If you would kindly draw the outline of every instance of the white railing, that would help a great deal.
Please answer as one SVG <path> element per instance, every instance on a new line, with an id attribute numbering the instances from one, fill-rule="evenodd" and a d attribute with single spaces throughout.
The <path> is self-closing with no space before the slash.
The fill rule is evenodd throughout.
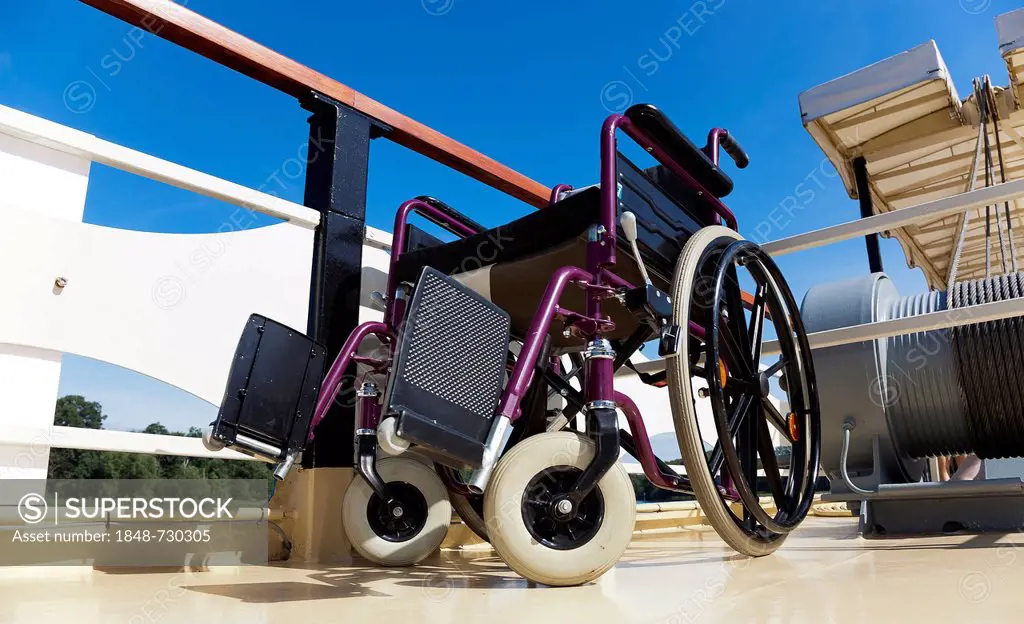
<path id="1" fill-rule="evenodd" d="M 0 133 L 75 157 L 113 167 L 281 219 L 291 225 L 310 231 L 319 224 L 320 215 L 314 210 L 198 171 L 102 140 L 94 136 L 5 107 L 0 106 Z M 966 210 L 1024 196 L 1024 180 L 1002 184 L 766 243 L 764 249 L 774 255 L 781 255 L 888 230 L 914 223 L 959 214 Z M 252 459 L 242 454 L 229 451 L 210 452 L 199 439 L 105 430 L 90 430 L 52 426 L 52 401 L 49 405 L 50 420 L 43 429 L 30 427 L 22 436 L 9 431 L 0 444 L 30 445 L 44 440 L 47 447 L 239 459 Z M 809 336 L 812 347 L 817 348 L 853 343 L 895 335 L 944 328 L 1024 315 L 1024 301 L 1007 301 L 815 333 Z M 370 266 L 386 272 L 386 257 L 391 241 L 391 234 L 368 228 L 365 246 Z M 778 354 L 778 343 L 773 341 L 765 344 L 764 355 Z M 380 287 L 376 284 L 363 284 L 366 292 Z M 361 315 L 376 314 L 365 306 Z"/>
<path id="2" fill-rule="evenodd" d="M 766 243 L 762 247 L 767 253 L 777 256 L 813 248 L 862 236 L 879 233 L 927 220 L 934 220 L 949 216 L 961 214 L 970 209 L 994 205 L 1002 202 L 1024 197 L 1024 178 L 971 191 L 901 209 L 879 214 Z"/>
<path id="3" fill-rule="evenodd" d="M 94 136 L 8 107 L 0 106 L 0 134 L 4 134 L 98 163 L 197 193 L 234 205 L 249 209 L 311 229 L 320 223 L 320 214 L 310 208 L 164 160 L 103 140 Z"/>
<path id="4" fill-rule="evenodd" d="M 232 451 L 211 452 L 196 438 L 53 426 L 53 411 L 60 371 L 60 353 L 74 353 L 130 368 L 184 389 L 212 403 L 219 401 L 235 342 L 248 313 L 259 311 L 301 329 L 305 328 L 314 229 L 320 224 L 320 214 L 310 208 L 0 105 L 0 286 L 6 301 L 18 303 L 0 307 L 0 414 L 0 477 L 37 477 L 45 474 L 49 447 L 249 460 L 248 456 Z M 248 230 L 234 223 L 214 234 L 175 235 L 128 231 L 80 223 L 92 162 L 119 169 L 282 220 L 280 224 Z M 169 274 L 174 286 L 188 288 L 187 301 L 158 301 L 161 274 Z M 195 251 L 224 253 L 215 257 L 213 269 L 185 271 Z M 54 287 L 58 276 L 67 280 L 64 289 Z"/>
<path id="5" fill-rule="evenodd" d="M 975 190 L 909 207 L 860 219 L 766 243 L 761 247 L 768 253 L 778 256 L 885 231 L 911 224 L 961 214 L 968 210 L 997 204 L 1024 197 L 1024 179 Z M 1024 298 L 964 307 L 904 318 L 888 320 L 813 333 L 807 336 L 812 349 L 850 344 L 892 336 L 942 329 L 1015 317 L 1024 316 Z M 765 341 L 762 353 L 767 356 L 780 354 L 778 341 Z"/>
<path id="6" fill-rule="evenodd" d="M 89 429 L 54 425 L 41 432 L 38 428 L 6 427 L 1 442 L 21 446 L 38 451 L 47 448 L 60 448 L 99 451 L 105 451 L 239 460 L 254 460 L 250 456 L 230 450 L 210 451 L 202 443 L 201 439 L 181 436 L 142 433 L 100 429 Z"/>

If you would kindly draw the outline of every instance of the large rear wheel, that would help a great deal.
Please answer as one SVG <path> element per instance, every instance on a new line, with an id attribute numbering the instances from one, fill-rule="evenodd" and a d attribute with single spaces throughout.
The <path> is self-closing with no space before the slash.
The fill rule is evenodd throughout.
<path id="1" fill-rule="evenodd" d="M 810 350 L 794 299 L 773 261 L 754 243 L 744 240 L 734 231 L 718 226 L 701 229 L 689 240 L 678 262 L 674 279 L 674 323 L 686 329 L 692 321 L 704 329 L 704 338 L 683 338 L 678 354 L 667 361 L 670 400 L 681 453 L 692 486 L 704 512 L 722 539 L 737 551 L 750 556 L 764 556 L 776 550 L 810 510 L 818 469 L 820 442 L 820 419 Z M 765 327 L 772 324 L 782 353 L 774 363 L 762 364 Z M 712 431 L 701 431 L 697 416 L 699 401 L 710 409 L 714 417 Z M 781 374 L 787 383 L 778 384 L 786 403 L 772 397 L 773 378 Z M 758 471 L 763 469 L 769 502 L 761 501 L 758 489 Z M 744 305 L 741 285 L 753 284 L 754 300 Z M 704 442 L 718 437 L 709 453 Z M 788 461 L 788 473 L 784 479 L 781 469 Z M 695 393 L 695 379 L 702 388 Z"/>

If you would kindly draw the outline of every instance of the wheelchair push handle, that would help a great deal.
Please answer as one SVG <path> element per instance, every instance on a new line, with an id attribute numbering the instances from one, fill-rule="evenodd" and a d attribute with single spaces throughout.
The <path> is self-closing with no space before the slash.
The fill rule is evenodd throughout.
<path id="1" fill-rule="evenodd" d="M 617 192 L 617 148 L 615 132 L 620 129 L 650 154 L 662 165 L 691 187 L 730 228 L 737 229 L 735 214 L 719 200 L 733 190 L 733 183 L 720 169 L 707 152 L 690 141 L 668 118 L 662 111 L 649 104 L 635 104 L 621 114 L 614 114 L 607 118 L 602 129 L 601 177 L 602 199 L 602 225 L 610 229 L 616 227 L 618 205 Z"/>
<path id="2" fill-rule="evenodd" d="M 749 157 L 745 151 L 736 140 L 727 130 L 720 128 L 715 128 L 710 131 L 707 144 L 704 149 L 705 152 L 717 166 L 719 163 L 719 148 L 725 151 L 733 160 L 739 169 L 746 168 L 749 164 Z"/>

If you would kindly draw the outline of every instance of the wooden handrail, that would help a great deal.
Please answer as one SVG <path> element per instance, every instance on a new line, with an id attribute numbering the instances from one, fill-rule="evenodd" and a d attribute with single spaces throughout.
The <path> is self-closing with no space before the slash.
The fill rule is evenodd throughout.
<path id="1" fill-rule="evenodd" d="M 79 0 L 84 3 L 297 98 L 303 98 L 313 91 L 319 92 L 391 127 L 390 139 L 408 148 L 538 208 L 549 205 L 551 189 L 472 149 L 360 93 L 349 87 L 241 35 L 170 0 Z M 752 306 L 753 297 L 744 291 L 743 301 Z"/>
<path id="2" fill-rule="evenodd" d="M 474 150 L 336 81 L 169 0 L 81 0 L 82 2 L 295 97 L 303 98 L 313 91 L 321 93 L 393 128 L 388 138 L 406 147 L 536 207 L 547 206 L 551 192 L 549 188 Z"/>

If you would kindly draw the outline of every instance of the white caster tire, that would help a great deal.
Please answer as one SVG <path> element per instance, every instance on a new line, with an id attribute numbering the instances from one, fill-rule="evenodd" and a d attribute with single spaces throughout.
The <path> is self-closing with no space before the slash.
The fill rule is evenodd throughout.
<path id="1" fill-rule="evenodd" d="M 556 518 L 549 500 L 567 492 L 595 454 L 594 443 L 575 432 L 550 432 L 536 435 L 519 443 L 498 461 L 485 493 L 484 518 L 492 546 L 510 568 L 528 580 L 554 586 L 579 585 L 597 578 L 614 566 L 629 545 L 635 524 L 636 500 L 630 478 L 620 463 L 614 465 L 580 504 L 574 518 L 568 521 Z"/>
<path id="2" fill-rule="evenodd" d="M 412 458 L 386 458 L 377 461 L 377 470 L 401 505 L 401 516 L 395 517 L 389 512 L 386 502 L 381 500 L 361 477 L 356 477 L 350 485 L 344 497 L 342 515 L 344 530 L 354 549 L 365 558 L 377 564 L 388 566 L 404 566 L 413 565 L 438 550 L 447 533 L 451 518 L 452 510 L 445 486 L 431 466 Z"/>

